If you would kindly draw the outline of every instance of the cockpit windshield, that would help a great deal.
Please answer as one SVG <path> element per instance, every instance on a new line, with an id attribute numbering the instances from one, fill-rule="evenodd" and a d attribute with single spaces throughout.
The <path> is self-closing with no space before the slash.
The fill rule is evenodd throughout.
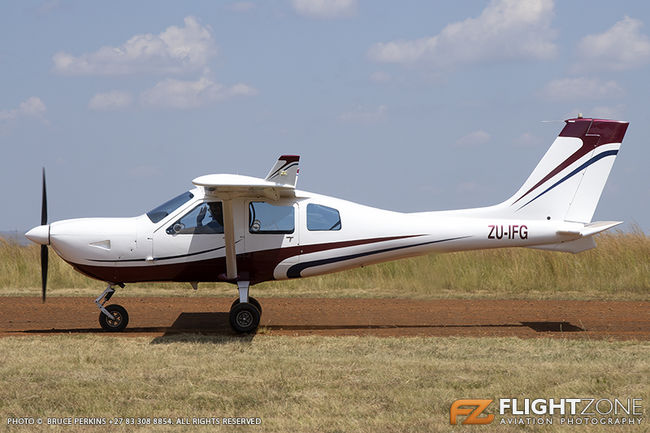
<path id="1" fill-rule="evenodd" d="M 147 211 L 147 215 L 153 223 L 157 223 L 169 215 L 169 214 L 194 197 L 194 196 L 191 192 L 187 191 L 170 200 L 148 212 Z"/>

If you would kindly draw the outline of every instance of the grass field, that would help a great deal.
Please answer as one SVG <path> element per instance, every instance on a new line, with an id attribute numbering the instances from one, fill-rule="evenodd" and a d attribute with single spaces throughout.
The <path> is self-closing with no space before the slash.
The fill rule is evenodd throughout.
<path id="1" fill-rule="evenodd" d="M 358 432 L 517 431 L 577 431 L 575 426 L 516 427 L 512 426 L 449 426 L 450 403 L 461 398 L 642 398 L 646 418 L 650 396 L 650 347 L 647 343 L 554 339 L 464 338 L 268 337 L 239 338 L 184 336 L 149 338 L 78 336 L 0 338 L 0 431 L 34 431 L 25 427 L 6 427 L 7 416 L 50 417 L 201 417 L 260 417 L 262 426 L 223 426 L 219 430 L 287 432 Z M 45 431 L 213 431 L 215 427 L 190 428 L 174 425 L 108 428 L 70 426 L 50 428 Z M 647 419 L 641 428 L 582 426 L 580 432 L 647 431 Z"/>
<path id="2" fill-rule="evenodd" d="M 650 239 L 640 230 L 630 233 L 607 233 L 597 237 L 598 248 L 575 255 L 571 254 L 516 248 L 465 252 L 426 256 L 370 266 L 334 274 L 303 279 L 263 283 L 252 288 L 259 296 L 346 297 L 392 297 L 425 299 L 440 298 L 496 298 L 648 300 L 650 291 Z M 35 245 L 24 247 L 0 239 L 0 294 L 5 295 L 38 295 L 40 284 L 39 248 Z M 53 296 L 62 295 L 97 296 L 103 289 L 103 283 L 88 278 L 75 271 L 51 251 L 47 294 Z M 120 296 L 175 295 L 194 296 L 188 284 L 170 283 L 131 284 L 119 292 Z M 198 296 L 230 296 L 236 292 L 231 285 L 221 284 L 201 284 Z"/>

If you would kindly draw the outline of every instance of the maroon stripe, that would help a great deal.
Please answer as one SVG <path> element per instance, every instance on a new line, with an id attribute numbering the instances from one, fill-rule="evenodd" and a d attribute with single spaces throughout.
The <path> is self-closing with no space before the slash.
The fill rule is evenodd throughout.
<path id="1" fill-rule="evenodd" d="M 583 143 L 581 147 L 550 172 L 525 193 L 512 203 L 513 205 L 519 201 L 541 185 L 578 160 L 592 151 L 597 147 L 610 143 L 621 143 L 629 123 L 608 120 L 579 118 L 566 120 L 566 125 L 558 136 L 580 138 Z"/>
<path id="2" fill-rule="evenodd" d="M 586 135 L 596 135 L 599 137 L 597 146 L 600 146 L 611 143 L 621 143 L 624 137 L 629 124 L 628 122 L 615 121 L 602 119 L 590 119 L 579 118 L 575 119 L 570 119 L 566 121 L 567 124 L 559 136 L 564 136 L 582 138 Z"/>
<path id="3" fill-rule="evenodd" d="M 283 155 L 278 159 L 286 161 L 288 163 L 294 162 L 298 162 L 300 157 L 299 155 Z"/>
<path id="4" fill-rule="evenodd" d="M 226 272 L 225 256 L 204 260 L 171 264 L 122 267 L 117 263 L 107 266 L 99 266 L 70 263 L 77 271 L 96 279 L 104 281 L 128 283 L 154 281 L 163 281 L 186 282 L 190 281 L 209 282 L 225 281 L 218 276 Z M 274 279 L 273 272 L 277 265 L 284 260 L 295 255 L 305 254 L 341 248 L 415 237 L 423 235 L 410 235 L 364 239 L 272 249 L 236 255 L 240 279 L 249 281 L 253 284 Z"/>

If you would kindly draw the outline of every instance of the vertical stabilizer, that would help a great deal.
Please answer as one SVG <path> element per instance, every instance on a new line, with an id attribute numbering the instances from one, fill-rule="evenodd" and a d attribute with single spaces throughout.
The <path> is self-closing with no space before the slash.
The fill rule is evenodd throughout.
<path id="1" fill-rule="evenodd" d="M 529 219 L 549 219 L 589 223 L 592 218 L 596 207 L 628 126 L 627 122 L 600 119 L 576 118 L 566 120 L 566 125 L 532 173 L 518 192 L 505 202 L 498 206 L 501 210 L 513 216 Z"/>
<path id="2" fill-rule="evenodd" d="M 299 169 L 299 155 L 281 155 L 266 177 L 266 181 L 274 182 L 279 184 L 290 185 L 294 187 L 296 186 Z"/>

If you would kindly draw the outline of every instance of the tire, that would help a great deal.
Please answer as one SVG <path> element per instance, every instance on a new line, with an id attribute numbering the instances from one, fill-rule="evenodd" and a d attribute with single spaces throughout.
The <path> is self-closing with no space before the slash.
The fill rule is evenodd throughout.
<path id="1" fill-rule="evenodd" d="M 249 296 L 249 303 L 254 305 L 259 311 L 261 316 L 263 311 L 261 305 L 258 300 L 254 298 Z M 239 297 L 232 302 L 231 309 L 235 307 L 236 304 L 237 306 L 240 302 Z"/>
<path id="2" fill-rule="evenodd" d="M 124 330 L 128 324 L 129 319 L 128 314 L 125 308 L 121 306 L 116 304 L 112 304 L 104 308 L 108 311 L 115 317 L 115 320 L 111 319 L 102 312 L 100 312 L 99 319 L 100 326 L 106 331 L 113 332 L 120 332 Z"/>
<path id="3" fill-rule="evenodd" d="M 230 323 L 233 330 L 239 333 L 250 333 L 255 332 L 259 325 L 260 319 L 260 313 L 256 306 L 250 303 L 237 303 L 230 311 Z"/>

